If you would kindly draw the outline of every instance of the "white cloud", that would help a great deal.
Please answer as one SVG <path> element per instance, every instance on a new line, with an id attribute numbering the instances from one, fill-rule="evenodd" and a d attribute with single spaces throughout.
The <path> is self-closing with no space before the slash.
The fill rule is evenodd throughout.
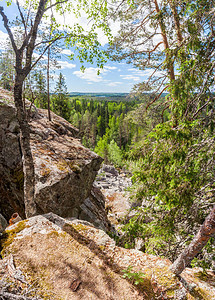
<path id="1" fill-rule="evenodd" d="M 131 75 L 120 75 L 121 78 L 125 80 L 129 80 L 138 81 L 140 80 L 140 77 L 135 76 Z"/>
<path id="2" fill-rule="evenodd" d="M 111 66 L 104 66 L 104 68 L 99 70 L 99 68 L 96 68 L 92 67 L 86 68 L 84 72 L 80 71 L 74 71 L 73 74 L 82 79 L 87 80 L 88 83 L 97 82 L 101 82 L 110 84 L 109 81 L 109 80 L 102 78 L 110 72 L 117 69 L 117 67 Z M 98 71 L 100 71 L 100 73 L 98 76 Z"/>
<path id="3" fill-rule="evenodd" d="M 102 75 L 106 74 L 107 72 L 107 70 L 100 70 L 100 75 L 97 74 L 98 70 L 99 70 L 98 68 L 90 67 L 88 68 L 86 68 L 84 72 L 80 71 L 74 71 L 73 74 L 82 79 L 84 79 L 88 81 L 89 82 L 99 82 L 103 81 L 103 79 Z"/>
<path id="4" fill-rule="evenodd" d="M 68 55 L 74 54 L 74 52 L 73 52 L 69 49 L 64 49 L 60 52 L 63 54 Z"/>
<path id="5" fill-rule="evenodd" d="M 3 31 L 0 30 L 0 49 L 3 50 L 5 49 L 5 45 L 8 37 L 8 34 L 3 32 Z"/>
<path id="6" fill-rule="evenodd" d="M 76 64 L 73 64 L 66 61 L 58 61 L 56 62 L 60 65 L 61 69 L 72 69 L 76 67 Z"/>
<path id="7" fill-rule="evenodd" d="M 122 82 L 110 82 L 112 83 L 108 83 L 107 85 L 113 87 L 123 84 Z"/>
<path id="8" fill-rule="evenodd" d="M 104 69 L 112 70 L 116 70 L 117 68 L 118 67 L 110 66 L 104 66 Z"/>
<path id="9" fill-rule="evenodd" d="M 152 73 L 156 70 L 152 69 L 140 70 L 134 68 L 131 68 L 127 70 L 133 73 L 131 74 L 135 76 L 148 77 L 152 75 Z M 165 74 L 165 72 L 163 71 L 159 71 L 159 70 L 155 72 L 154 75 L 155 76 L 161 76 Z"/>

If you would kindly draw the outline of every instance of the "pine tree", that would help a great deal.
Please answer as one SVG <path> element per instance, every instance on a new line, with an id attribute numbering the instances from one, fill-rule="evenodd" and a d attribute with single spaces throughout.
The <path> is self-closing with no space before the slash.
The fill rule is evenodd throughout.
<path id="1" fill-rule="evenodd" d="M 65 78 L 62 73 L 60 73 L 56 85 L 55 91 L 55 95 L 53 95 L 51 105 L 54 112 L 67 120 L 69 120 L 70 116 L 69 97 L 68 98 L 67 88 L 65 80 Z"/>

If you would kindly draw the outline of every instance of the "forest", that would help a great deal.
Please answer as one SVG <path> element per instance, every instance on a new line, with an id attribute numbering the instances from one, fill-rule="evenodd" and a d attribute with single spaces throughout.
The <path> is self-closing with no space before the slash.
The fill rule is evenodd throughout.
<path id="1" fill-rule="evenodd" d="M 215 271 L 215 156 L 214 115 L 215 95 L 214 84 L 215 24 L 214 1 L 201 0 L 191 1 L 124 1 L 120 3 L 113 1 L 113 5 L 108 7 L 106 1 L 92 1 L 92 8 L 86 8 L 86 3 L 79 0 L 77 5 L 81 5 L 91 17 L 95 18 L 95 27 L 99 26 L 111 40 L 107 51 L 101 51 L 95 35 L 91 32 L 87 37 L 80 33 L 82 28 L 72 28 L 73 34 L 62 33 L 54 17 L 51 22 L 51 30 L 46 40 L 46 48 L 39 48 L 35 42 L 38 27 L 45 11 L 49 4 L 49 0 L 39 0 L 37 4 L 35 23 L 27 26 L 25 16 L 20 16 L 20 28 L 34 27 L 24 37 L 22 44 L 18 46 L 3 9 L 0 6 L 0 12 L 10 39 L 7 50 L 1 53 L 0 66 L 1 75 L 0 83 L 3 88 L 10 90 L 14 89 L 14 97 L 22 135 L 22 146 L 25 162 L 29 167 L 33 162 L 30 154 L 28 121 L 24 109 L 24 99 L 28 99 L 41 108 L 49 108 L 79 129 L 82 143 L 103 157 L 105 162 L 113 164 L 118 168 L 127 168 L 132 174 L 132 200 L 135 204 L 135 214 L 124 227 L 123 243 L 132 248 L 136 237 L 144 239 L 145 252 L 169 258 L 174 263 L 171 270 L 179 275 L 186 266 L 199 266 Z M 32 54 L 35 50 L 43 54 L 47 51 L 54 54 L 54 44 L 58 39 L 65 40 L 67 45 L 77 45 L 78 56 L 83 66 L 85 60 L 89 62 L 96 58 L 99 68 L 105 64 L 105 57 L 115 61 L 123 61 L 140 70 L 148 69 L 152 70 L 148 80 L 135 85 L 130 95 L 126 95 L 121 99 L 92 97 L 74 96 L 68 93 L 64 76 L 60 73 L 52 93 L 50 93 L 46 75 L 36 64 Z M 25 174 L 26 187 L 31 187 L 25 191 L 27 215 L 34 215 L 34 181 L 26 182 L 34 177 L 34 173 Z M 116 37 L 112 37 L 108 25 L 108 19 L 119 20 L 121 27 Z M 61 11 L 60 1 L 54 1 L 57 8 Z M 47 63 L 45 71 L 52 67 Z"/>

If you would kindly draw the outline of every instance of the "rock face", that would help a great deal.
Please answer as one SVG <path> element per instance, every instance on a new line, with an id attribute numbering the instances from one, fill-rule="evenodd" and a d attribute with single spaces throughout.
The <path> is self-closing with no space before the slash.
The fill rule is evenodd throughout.
<path id="1" fill-rule="evenodd" d="M 8 225 L 8 224 L 5 218 L 0 214 L 0 233 L 1 233 L 5 230 Z"/>
<path id="2" fill-rule="evenodd" d="M 81 210 L 79 208 L 86 199 L 87 206 L 92 198 L 91 191 L 93 182 L 102 161 L 102 158 L 83 146 L 77 138 L 78 131 L 71 124 L 60 117 L 52 113 L 52 121 L 48 122 L 47 111 L 34 108 L 31 113 L 31 120 L 30 124 L 31 132 L 31 146 L 34 162 L 36 183 L 35 188 L 36 202 L 38 214 L 53 212 L 64 217 L 77 217 Z M 15 113 L 15 109 L 11 95 L 3 90 L 0 90 L 0 192 L 1 196 L 0 201 L 0 212 L 7 220 L 14 212 L 18 212 L 21 217 L 25 218 L 23 196 L 23 176 L 20 145 L 19 144 L 19 128 Z M 96 201 L 94 196 L 94 202 Z"/>
<path id="3" fill-rule="evenodd" d="M 7 228 L 1 244 L 3 260 L 0 260 L 0 296 L 11 293 L 15 294 L 21 298 L 27 290 L 29 299 L 42 299 L 59 300 L 66 299 L 70 300 L 87 299 L 99 300 L 104 299 L 154 300 L 159 299 L 190 299 L 215 300 L 215 275 L 211 272 L 202 272 L 202 268 L 184 269 L 180 279 L 169 271 L 170 261 L 132 249 L 126 249 L 117 247 L 114 241 L 103 231 L 96 228 L 86 221 L 77 220 L 69 221 L 51 213 L 41 216 L 37 216 L 15 224 Z M 2 299 L 14 299 L 6 297 Z"/>

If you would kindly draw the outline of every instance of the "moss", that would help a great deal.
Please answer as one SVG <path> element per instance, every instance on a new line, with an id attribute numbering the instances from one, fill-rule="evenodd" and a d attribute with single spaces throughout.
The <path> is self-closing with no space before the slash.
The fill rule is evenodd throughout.
<path id="1" fill-rule="evenodd" d="M 9 251 L 8 248 L 11 245 L 15 238 L 17 234 L 27 227 L 29 227 L 26 224 L 27 220 L 24 220 L 17 223 L 11 230 L 10 227 L 5 230 L 1 239 L 1 254 L 3 258 Z"/>
<path id="2" fill-rule="evenodd" d="M 81 165 L 73 163 L 70 162 L 69 165 L 70 169 L 74 172 L 78 174 L 80 174 L 82 170 Z"/>
<path id="3" fill-rule="evenodd" d="M 63 171 L 67 170 L 68 172 L 68 168 L 74 172 L 78 174 L 80 174 L 82 170 L 80 162 L 79 164 L 75 162 L 71 161 L 73 162 L 68 162 L 65 160 L 60 160 L 57 164 L 58 169 L 62 171 Z"/>
<path id="4" fill-rule="evenodd" d="M 67 170 L 68 173 L 68 166 L 68 165 L 66 161 L 64 160 L 60 160 L 57 164 L 58 169 L 62 171 L 63 171 Z"/>
<path id="5" fill-rule="evenodd" d="M 215 277 L 212 276 L 205 271 L 203 272 L 204 271 L 200 271 L 196 273 L 194 273 L 194 277 L 195 277 L 201 280 L 206 282 L 210 280 L 214 281 L 215 283 Z"/>
<path id="6" fill-rule="evenodd" d="M 45 168 L 40 171 L 42 172 L 40 172 L 43 177 L 48 177 L 50 174 L 51 170 L 49 168 Z"/>
<path id="7" fill-rule="evenodd" d="M 100 245 L 99 248 L 100 250 L 104 251 L 106 247 L 104 245 Z"/>
<path id="8" fill-rule="evenodd" d="M 46 269 L 41 267 L 39 273 L 34 271 L 31 266 L 31 268 L 24 268 L 24 273 L 28 275 L 28 278 L 31 283 L 32 288 L 33 287 L 32 291 L 33 289 L 35 292 L 30 294 L 31 297 L 39 296 L 44 300 L 49 300 L 51 299 L 56 300 L 54 299 L 60 300 L 61 298 L 55 296 L 54 293 L 50 292 L 53 290 L 53 286 L 47 282 L 46 278 L 49 273 Z"/>
<path id="9" fill-rule="evenodd" d="M 211 297 L 211 294 L 209 297 L 205 295 L 205 291 L 202 290 L 198 288 L 193 289 L 195 290 L 190 291 L 191 296 L 196 300 L 209 300 L 213 299 Z"/>
<path id="10" fill-rule="evenodd" d="M 15 181 L 16 186 L 19 191 L 22 191 L 24 186 L 24 174 L 22 168 L 19 168 L 15 169 L 13 172 L 12 170 L 12 175 L 11 173 L 14 183 Z"/>
<path id="11" fill-rule="evenodd" d="M 82 224 L 66 224 L 74 228 L 75 230 L 80 231 L 85 231 L 89 230 L 89 227 L 86 226 Z"/>

